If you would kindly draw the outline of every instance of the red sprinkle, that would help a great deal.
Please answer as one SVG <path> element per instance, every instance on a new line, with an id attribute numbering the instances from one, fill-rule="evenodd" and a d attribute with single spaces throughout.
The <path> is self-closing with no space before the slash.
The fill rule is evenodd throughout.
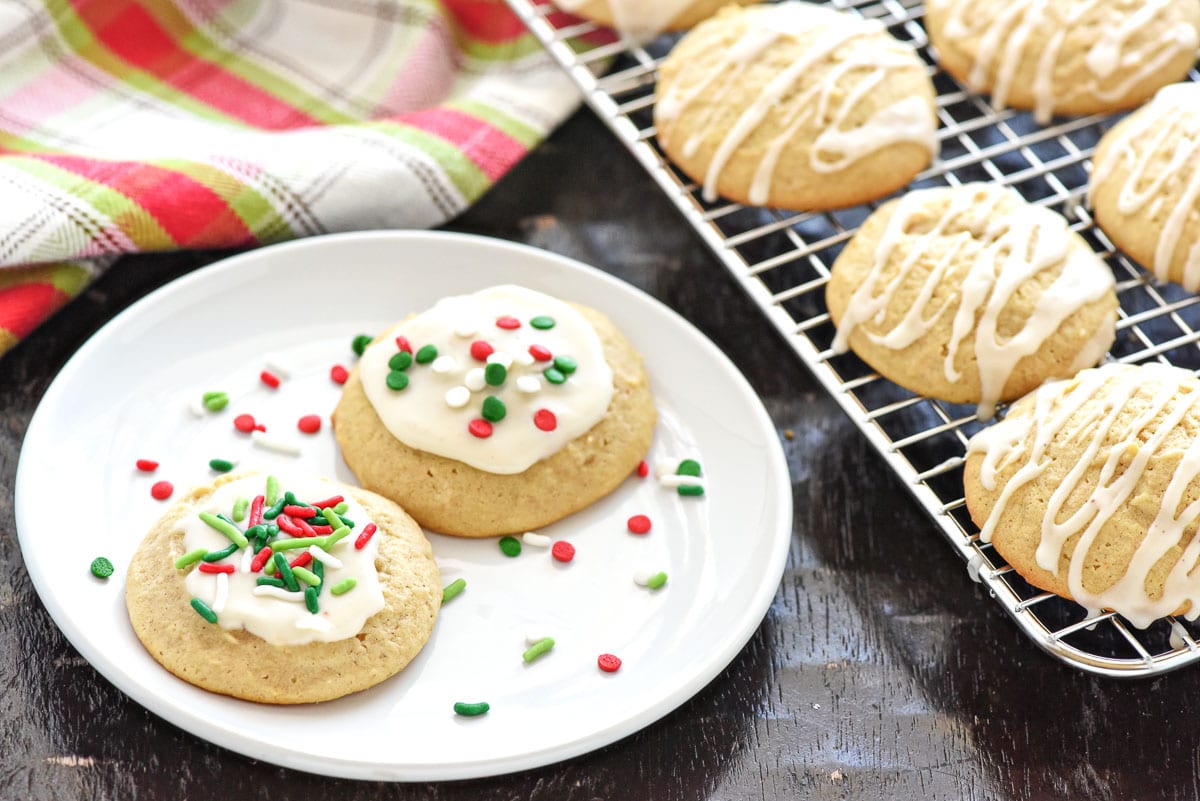
<path id="1" fill-rule="evenodd" d="M 300 431 L 307 434 L 314 434 L 320 431 L 322 424 L 321 416 L 315 415 L 305 415 L 300 418 L 297 425 Z"/>
<path id="2" fill-rule="evenodd" d="M 168 481 L 159 481 L 152 486 L 150 492 L 153 498 L 160 500 L 164 500 L 168 498 L 173 494 L 174 488 L 172 483 Z"/>
<path id="3" fill-rule="evenodd" d="M 297 526 L 301 529 L 302 533 L 300 536 L 307 537 L 315 537 L 319 535 L 306 520 L 302 518 L 295 518 L 294 521 Z"/>
<path id="4" fill-rule="evenodd" d="M 254 430 L 264 432 L 267 430 L 265 425 L 261 424 L 256 424 L 254 428 Z"/>
<path id="5" fill-rule="evenodd" d="M 262 515 L 265 502 L 265 496 L 260 495 L 255 497 L 251 503 L 248 522 L 248 527 L 260 524 L 264 521 Z"/>
<path id="6" fill-rule="evenodd" d="M 268 560 L 272 557 L 273 553 L 272 549 L 268 546 L 259 551 L 254 557 L 250 566 L 251 572 L 260 572 Z"/>
<path id="7" fill-rule="evenodd" d="M 561 562 L 569 562 L 575 557 L 575 547 L 566 541 L 561 540 L 554 543 L 551 550 L 552 556 L 557 560 Z"/>
<path id="8" fill-rule="evenodd" d="M 219 564 L 204 562 L 200 562 L 198 570 L 203 573 L 210 573 L 214 574 L 221 573 L 231 574 L 235 572 L 234 566 L 230 564 Z"/>
<path id="9" fill-rule="evenodd" d="M 335 364 L 330 370 L 330 377 L 336 384 L 344 384 L 348 378 L 349 374 L 348 370 L 343 366 L 339 364 Z"/>
<path id="10" fill-rule="evenodd" d="M 271 372 L 265 370 L 260 373 L 260 378 L 262 382 L 272 388 L 278 388 L 280 384 L 280 379 Z"/>
<path id="11" fill-rule="evenodd" d="M 317 516 L 317 510 L 313 508 L 293 505 L 285 505 L 282 510 L 284 514 L 288 515 L 292 518 L 311 518 Z"/>
<path id="12" fill-rule="evenodd" d="M 629 518 L 627 522 L 627 527 L 630 532 L 636 534 L 645 534 L 651 530 L 652 524 L 648 516 L 639 514 Z"/>
<path id="13" fill-rule="evenodd" d="M 307 567 L 312 562 L 313 558 L 312 554 L 306 550 L 299 556 L 288 564 L 292 568 L 299 567 Z"/>
<path id="14" fill-rule="evenodd" d="M 139 459 L 135 462 L 137 470 L 144 472 L 153 472 L 159 467 L 159 462 L 146 459 Z"/>
<path id="15" fill-rule="evenodd" d="M 469 432 L 476 437 L 482 439 L 490 437 L 493 432 L 493 428 L 490 422 L 481 418 L 471 419 L 468 425 Z"/>
<path id="16" fill-rule="evenodd" d="M 641 460 L 638 465 L 636 472 L 639 477 L 644 478 L 648 476 L 649 472 L 649 465 L 645 460 Z"/>
<path id="17" fill-rule="evenodd" d="M 603 672 L 613 673 L 620 669 L 622 662 L 620 658 L 612 654 L 606 653 L 599 655 L 597 662 L 598 666 Z"/>
<path id="18" fill-rule="evenodd" d="M 536 411 L 533 418 L 535 426 L 539 429 L 547 432 L 554 431 L 557 427 L 557 419 L 553 412 L 544 408 Z"/>
<path id="19" fill-rule="evenodd" d="M 333 529 L 331 525 L 312 525 L 311 527 L 314 532 L 319 535 L 327 535 L 332 533 Z"/>
<path id="20" fill-rule="evenodd" d="M 344 497 L 341 495 L 337 495 L 329 498 L 313 502 L 309 505 L 318 509 L 322 509 L 331 508 L 344 501 Z"/>
<path id="21" fill-rule="evenodd" d="M 281 514 L 276 517 L 275 521 L 281 530 L 293 536 L 301 536 L 304 532 L 285 514 Z"/>
<path id="22" fill-rule="evenodd" d="M 481 362 L 485 362 L 490 355 L 494 352 L 493 346 L 487 342 L 482 340 L 475 340 L 470 346 L 470 353 L 473 358 Z"/>
<path id="23" fill-rule="evenodd" d="M 254 431 L 257 425 L 255 418 L 249 414 L 240 414 L 234 418 L 233 423 L 234 427 L 240 432 L 247 433 Z"/>
<path id="24" fill-rule="evenodd" d="M 411 353 L 414 351 L 409 340 L 404 335 L 400 335 L 395 338 L 395 343 L 399 351 Z"/>
<path id="25" fill-rule="evenodd" d="M 377 530 L 375 523 L 368 523 L 355 541 L 355 548 L 360 550 L 366 546 Z"/>
<path id="26" fill-rule="evenodd" d="M 521 322 L 517 318 L 510 316 L 503 316 L 498 318 L 495 323 L 497 327 L 508 330 L 514 330 L 521 327 Z"/>
<path id="27" fill-rule="evenodd" d="M 537 344 L 529 346 L 528 352 L 538 361 L 549 361 L 553 359 L 552 352 L 544 346 Z"/>

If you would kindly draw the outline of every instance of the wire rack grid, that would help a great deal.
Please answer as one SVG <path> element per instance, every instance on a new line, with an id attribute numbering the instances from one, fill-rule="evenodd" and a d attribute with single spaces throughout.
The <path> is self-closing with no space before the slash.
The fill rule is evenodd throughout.
<path id="1" fill-rule="evenodd" d="M 1102 675 L 1128 677 L 1157 675 L 1200 659 L 1199 637 L 1189 623 L 1169 618 L 1141 631 L 1114 614 L 1087 610 L 1029 585 L 984 541 L 966 511 L 961 483 L 966 441 L 981 427 L 974 409 L 915 395 L 882 378 L 852 354 L 835 356 L 829 351 L 835 332 L 823 302 L 829 267 L 849 238 L 878 204 L 825 213 L 801 213 L 702 200 L 699 186 L 674 168 L 657 147 L 652 116 L 657 68 L 678 37 L 670 34 L 640 43 L 559 13 L 544 0 L 507 0 L 511 7 L 573 79 L 594 111 L 626 145 L 799 356 L 907 486 L 966 563 L 969 577 L 981 583 L 1034 643 L 1070 666 Z M 829 5 L 881 21 L 896 38 L 912 43 L 925 59 L 938 92 L 941 156 L 909 188 L 991 181 L 1014 187 L 1029 201 L 1059 211 L 1114 269 L 1120 306 L 1116 341 L 1107 358 L 1122 362 L 1160 361 L 1200 369 L 1200 298 L 1174 285 L 1159 285 L 1118 251 L 1094 224 L 1085 202 L 1090 156 L 1100 135 L 1116 120 L 1112 117 L 1057 118 L 1049 127 L 1036 124 L 1029 113 L 994 109 L 985 98 L 970 92 L 936 67 L 921 22 L 921 0 L 833 0 Z"/>

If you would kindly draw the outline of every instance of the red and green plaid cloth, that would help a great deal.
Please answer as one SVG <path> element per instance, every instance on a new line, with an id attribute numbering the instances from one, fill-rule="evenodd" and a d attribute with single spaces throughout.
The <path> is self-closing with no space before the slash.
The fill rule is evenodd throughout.
<path id="1" fill-rule="evenodd" d="M 437 225 L 465 209 L 577 106 L 577 93 L 501 0 L 49 0 L 0 3 L 0 354 L 82 289 L 118 253 L 186 248 L 242 247 L 333 231 Z"/>

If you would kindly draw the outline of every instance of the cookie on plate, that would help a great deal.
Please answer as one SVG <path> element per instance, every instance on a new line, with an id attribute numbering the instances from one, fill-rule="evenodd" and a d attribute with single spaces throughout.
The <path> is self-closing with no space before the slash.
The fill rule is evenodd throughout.
<path id="1" fill-rule="evenodd" d="M 1183 79 L 1194 63 L 1200 39 L 1200 0 L 935 0 L 927 4 L 925 24 L 940 66 L 974 91 L 991 93 L 993 106 L 1034 110 L 1036 120 L 1046 124 L 1054 113 L 1077 114 L 1103 113 L 1136 107 L 1165 85 Z"/>
<path id="2" fill-rule="evenodd" d="M 608 319 L 596 311 L 517 286 L 505 285 L 447 299 L 384 332 L 368 347 L 346 384 L 332 420 L 344 459 L 363 485 L 398 502 L 422 525 L 437 532 L 472 537 L 524 532 L 544 526 L 587 506 L 615 489 L 634 470 L 649 448 L 657 417 L 642 357 Z"/>
<path id="3" fill-rule="evenodd" d="M 440 576 L 429 543 L 416 523 L 392 502 L 373 493 L 326 480 L 309 478 L 280 482 L 259 474 L 223 477 L 182 497 L 154 526 L 135 553 L 127 577 L 125 600 L 134 631 L 152 657 L 175 675 L 206 690 L 256 702 L 280 704 L 319 702 L 366 689 L 398 673 L 416 656 L 431 635 L 441 600 Z M 282 569 L 300 558 L 300 569 Z"/>
<path id="4" fill-rule="evenodd" d="M 1012 406 L 1004 420 L 977 433 L 969 443 L 964 478 L 967 505 L 972 518 L 981 528 L 981 535 L 1027 582 L 1093 609 L 1112 609 L 1140 628 L 1167 614 L 1200 615 L 1200 541 L 1197 537 L 1200 506 L 1200 380 L 1190 371 L 1160 364 L 1136 366 L 1111 364 L 1081 372 L 1076 378 L 1047 384 Z"/>
<path id="5" fill-rule="evenodd" d="M 924 65 L 912 47 L 893 39 L 879 22 L 794 0 L 774 4 L 725 8 L 683 37 L 661 66 L 654 113 L 658 142 L 673 161 L 703 188 L 704 199 L 712 203 L 719 195 L 739 202 L 797 209 L 830 209 L 856 205 L 889 194 L 910 182 L 937 154 L 935 92 Z"/>
<path id="6" fill-rule="evenodd" d="M 838 330 L 831 349 L 837 354 L 851 349 L 881 374 L 912 391 L 953 402 L 978 404 L 981 418 L 991 417 L 997 402 L 1020 397 L 1048 379 L 1068 376 L 1099 361 L 1114 340 L 1117 302 L 1112 272 L 1056 212 L 1026 203 L 1015 191 L 995 185 L 970 184 L 959 187 L 918 190 L 884 204 L 868 218 L 834 263 L 826 292 L 827 307 Z"/>
<path id="7" fill-rule="evenodd" d="M 734 1 L 744 5 L 758 0 L 556 0 L 555 4 L 564 10 L 618 30 L 638 35 L 655 35 L 664 31 L 686 30 L 717 12 L 720 8 Z"/>
<path id="8" fill-rule="evenodd" d="M 1200 290 L 1200 84 L 1188 82 L 1164 87 L 1149 104 L 1125 118 L 1103 136 L 1096 149 L 1089 193 L 1097 223 L 1115 245 L 1153 272 L 1158 279 L 1176 281 L 1192 292 Z"/>

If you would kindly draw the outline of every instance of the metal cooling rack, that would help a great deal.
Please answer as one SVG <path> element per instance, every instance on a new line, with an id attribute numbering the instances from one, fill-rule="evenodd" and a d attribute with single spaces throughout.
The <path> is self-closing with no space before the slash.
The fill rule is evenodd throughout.
<path id="1" fill-rule="evenodd" d="M 700 187 L 674 168 L 657 147 L 652 117 L 657 68 L 679 35 L 664 35 L 647 44 L 635 42 L 558 12 L 544 0 L 506 0 L 581 89 L 586 101 L 632 152 L 804 362 L 849 415 L 930 515 L 966 563 L 970 577 L 980 582 L 1036 644 L 1068 665 L 1097 674 L 1127 677 L 1157 675 L 1200 659 L 1199 631 L 1184 621 L 1165 619 L 1142 631 L 1112 613 L 1090 614 L 1077 605 L 1030 586 L 979 536 L 967 513 L 961 486 L 966 441 L 981 427 L 973 408 L 914 395 L 878 375 L 852 354 L 834 356 L 828 351 L 835 333 L 823 301 L 831 262 L 876 204 L 828 213 L 802 213 L 701 200 Z M 1093 147 L 1115 117 L 1059 118 L 1050 128 L 1037 125 L 1028 113 L 997 109 L 936 68 L 920 18 L 924 8 L 919 0 L 833 0 L 829 5 L 879 20 L 899 39 L 911 42 L 926 60 L 938 92 L 941 156 L 910 188 L 990 181 L 1015 187 L 1027 200 L 1061 212 L 1114 270 L 1121 307 L 1111 359 L 1122 362 L 1164 361 L 1193 369 L 1200 368 L 1200 298 L 1174 285 L 1158 285 L 1120 253 L 1094 224 L 1084 201 Z"/>

